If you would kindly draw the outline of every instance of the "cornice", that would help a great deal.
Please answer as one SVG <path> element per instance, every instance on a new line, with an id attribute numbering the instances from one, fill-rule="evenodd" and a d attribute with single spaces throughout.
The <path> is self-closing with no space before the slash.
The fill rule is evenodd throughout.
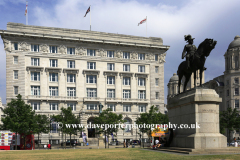
<path id="1" fill-rule="evenodd" d="M 72 41 L 85 42 L 94 43 L 107 44 L 123 46 L 135 47 L 148 48 L 161 49 L 167 51 L 170 47 L 171 46 L 163 45 L 159 45 L 152 43 L 152 44 L 146 41 L 146 43 L 134 42 L 129 38 L 131 40 L 124 41 L 124 38 L 122 41 L 120 36 L 118 39 L 111 40 L 109 40 L 114 38 L 110 37 L 105 37 L 105 39 L 104 40 L 102 36 L 101 39 L 94 38 L 97 36 L 74 37 L 58 35 L 48 34 L 43 34 L 35 32 L 34 33 L 30 32 L 13 31 L 7 30 L 0 30 L 0 35 L 4 37 L 5 36 L 15 36 L 37 38 L 41 38 L 46 39 Z M 152 38 L 148 38 L 150 42 L 151 39 Z M 87 38 L 90 37 L 92 38 Z M 140 39 L 143 37 L 139 38 Z"/>

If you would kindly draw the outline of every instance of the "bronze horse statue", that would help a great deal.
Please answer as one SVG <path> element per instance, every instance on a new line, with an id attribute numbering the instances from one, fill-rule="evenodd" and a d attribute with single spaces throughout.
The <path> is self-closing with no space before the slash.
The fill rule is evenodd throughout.
<path id="1" fill-rule="evenodd" d="M 180 93 L 180 88 L 182 77 L 185 76 L 184 91 L 186 90 L 186 86 L 193 72 L 194 74 L 194 85 L 196 88 L 196 71 L 199 70 L 200 70 L 199 77 L 200 75 L 200 85 L 202 85 L 202 73 L 204 69 L 204 66 L 206 59 L 205 57 L 208 57 L 213 48 L 214 49 L 217 42 L 212 39 L 205 39 L 198 47 L 198 48 L 194 54 L 191 58 L 190 67 L 187 66 L 187 62 L 185 61 L 184 61 L 179 65 L 178 69 L 177 74 L 179 78 L 178 85 L 178 93 Z"/>

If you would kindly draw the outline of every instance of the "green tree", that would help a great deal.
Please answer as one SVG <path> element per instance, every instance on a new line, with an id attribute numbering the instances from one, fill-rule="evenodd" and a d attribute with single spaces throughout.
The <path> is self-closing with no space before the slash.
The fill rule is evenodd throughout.
<path id="1" fill-rule="evenodd" d="M 106 147 L 106 136 L 108 136 L 112 133 L 117 133 L 119 127 L 118 124 L 123 124 L 124 122 L 124 120 L 122 120 L 122 114 L 120 114 L 118 115 L 112 112 L 111 113 L 111 109 L 105 109 L 107 110 L 103 110 L 102 113 L 99 114 L 99 117 L 95 117 L 94 120 L 96 122 L 101 126 L 101 125 L 105 125 L 108 124 L 109 126 L 110 127 L 105 126 L 107 127 L 100 128 L 100 127 L 95 130 L 97 130 L 97 134 L 99 134 L 104 133 L 105 137 L 105 149 Z M 96 128 L 95 126 L 94 128 Z M 121 129 L 121 126 L 120 127 Z"/>
<path id="2" fill-rule="evenodd" d="M 62 107 L 61 109 L 61 113 L 58 115 L 52 116 L 53 119 L 58 122 L 61 122 L 62 132 L 65 133 L 65 142 L 66 140 L 66 134 L 69 134 L 70 136 L 70 143 L 71 141 L 71 136 L 72 134 L 76 134 L 78 130 L 79 131 L 83 131 L 83 128 L 81 128 L 78 126 L 71 126 L 71 124 L 78 124 L 80 123 L 80 119 L 79 115 L 77 118 L 72 112 L 72 111 L 71 107 L 65 108 Z M 68 127 L 65 126 L 67 125 L 70 124 L 70 126 Z M 70 145 L 71 147 L 71 142 Z"/>
<path id="3" fill-rule="evenodd" d="M 220 131 L 223 135 L 225 132 L 225 127 L 228 131 L 228 136 L 227 134 L 228 140 L 229 143 L 230 139 L 230 132 L 234 130 L 239 130 L 240 128 L 240 117 L 238 112 L 236 108 L 232 109 L 231 107 L 228 107 L 226 111 L 224 111 L 220 112 Z"/>
<path id="4" fill-rule="evenodd" d="M 22 97 L 19 93 L 16 97 L 18 98 L 16 99 L 12 99 L 11 102 L 8 103 L 7 106 L 3 111 L 5 115 L 5 116 L 2 120 L 4 127 L 7 128 L 13 132 L 15 132 L 16 136 L 15 138 L 16 140 L 15 146 L 17 150 L 17 133 L 25 135 L 24 136 L 24 143 L 26 135 L 32 134 L 35 129 L 36 125 L 34 117 L 35 113 L 35 111 L 32 111 L 32 107 L 24 102 L 24 100 L 22 100 Z M 25 143 L 24 146 L 26 146 Z"/>
<path id="5" fill-rule="evenodd" d="M 151 106 L 149 112 L 143 113 L 140 114 L 140 117 L 137 117 L 136 122 L 136 124 L 144 126 L 142 125 L 146 124 L 150 124 L 148 125 L 155 124 L 167 124 L 169 122 L 168 117 L 166 114 L 162 114 L 161 111 L 160 113 L 157 107 Z M 145 133 L 149 136 L 150 139 L 151 133 L 151 128 L 139 128 L 140 132 Z"/>
<path id="6" fill-rule="evenodd" d="M 36 114 L 34 118 L 35 118 L 35 122 L 37 126 L 34 131 L 34 133 L 38 134 L 38 149 L 39 147 L 39 134 L 42 133 L 49 133 L 49 131 L 50 127 L 49 129 L 50 122 L 49 117 L 48 117 L 45 115 Z"/>

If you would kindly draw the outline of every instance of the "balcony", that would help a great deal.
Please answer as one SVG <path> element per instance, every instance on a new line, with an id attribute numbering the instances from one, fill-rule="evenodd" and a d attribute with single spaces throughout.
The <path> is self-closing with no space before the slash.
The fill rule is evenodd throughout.
<path id="1" fill-rule="evenodd" d="M 146 73 L 138 72 L 140 73 L 135 73 L 135 77 L 144 78 L 148 78 L 148 75 L 150 74 Z"/>
<path id="2" fill-rule="evenodd" d="M 108 103 L 112 103 L 110 102 L 115 103 L 138 103 L 136 104 L 141 103 L 149 103 L 151 102 L 147 99 L 139 99 L 125 98 L 107 98 L 104 100 Z"/>
<path id="3" fill-rule="evenodd" d="M 25 97 L 29 100 L 40 100 L 40 101 L 44 100 L 48 101 L 49 100 L 64 101 L 77 101 L 78 99 L 78 97 L 74 97 L 62 96 L 42 96 L 34 95 L 30 95 Z"/>
<path id="4" fill-rule="evenodd" d="M 79 69 L 71 68 L 63 68 L 63 73 L 72 74 L 78 74 L 79 73 Z"/>
<path id="5" fill-rule="evenodd" d="M 84 97 L 83 100 L 83 102 L 98 102 L 98 104 L 101 99 L 102 98 L 97 97 Z"/>
<path id="6" fill-rule="evenodd" d="M 44 68 L 45 67 L 35 66 L 27 66 L 26 69 L 28 72 L 29 74 L 30 70 L 32 72 L 43 72 Z"/>

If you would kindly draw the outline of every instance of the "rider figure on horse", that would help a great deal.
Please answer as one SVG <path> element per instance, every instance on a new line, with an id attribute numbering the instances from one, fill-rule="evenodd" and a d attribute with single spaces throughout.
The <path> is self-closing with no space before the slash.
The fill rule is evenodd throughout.
<path id="1" fill-rule="evenodd" d="M 185 41 L 189 42 L 187 43 L 189 44 L 186 44 L 182 53 L 182 58 L 183 60 L 186 55 L 187 67 L 188 68 L 190 68 L 190 61 L 194 55 L 197 49 L 198 48 L 194 45 L 193 44 L 193 40 L 196 38 L 192 38 L 192 37 L 190 34 L 188 35 L 183 36 L 185 37 Z"/>

